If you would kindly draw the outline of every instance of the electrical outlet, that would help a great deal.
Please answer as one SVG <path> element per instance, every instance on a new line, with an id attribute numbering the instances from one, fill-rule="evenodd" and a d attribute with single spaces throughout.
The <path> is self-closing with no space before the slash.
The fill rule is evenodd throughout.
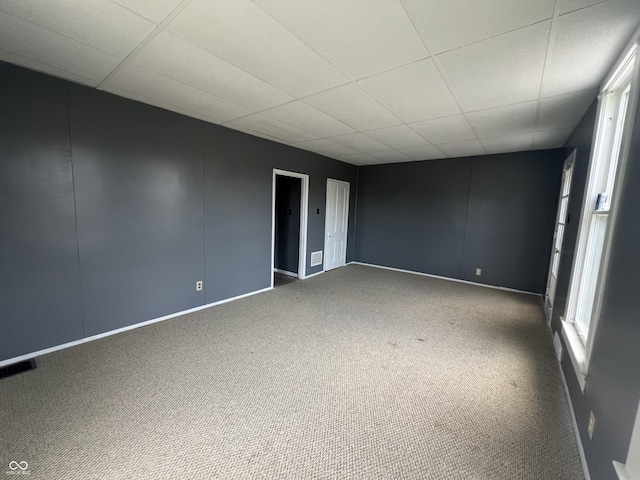
<path id="1" fill-rule="evenodd" d="M 592 410 L 590 413 L 588 425 L 588 435 L 590 440 L 592 439 L 595 425 L 595 416 Z"/>
<path id="2" fill-rule="evenodd" d="M 476 276 L 481 276 L 482 273 L 482 269 L 480 268 L 476 268 L 475 272 Z"/>
<path id="3" fill-rule="evenodd" d="M 197 281 L 196 284 L 196 291 L 202 291 L 203 289 L 203 281 Z"/>

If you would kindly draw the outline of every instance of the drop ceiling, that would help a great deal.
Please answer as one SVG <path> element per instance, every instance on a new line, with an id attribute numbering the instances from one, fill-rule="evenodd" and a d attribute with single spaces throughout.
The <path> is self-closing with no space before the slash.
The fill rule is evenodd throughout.
<path id="1" fill-rule="evenodd" d="M 640 22 L 640 0 L 83 0 L 1 0 L 0 5 L 0 59 L 183 114 L 358 165 L 413 161 L 561 147 L 595 97 L 602 79 Z"/>

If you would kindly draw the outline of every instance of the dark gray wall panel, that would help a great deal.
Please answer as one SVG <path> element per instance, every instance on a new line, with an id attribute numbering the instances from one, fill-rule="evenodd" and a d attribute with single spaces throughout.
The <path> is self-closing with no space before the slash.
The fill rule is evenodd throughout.
<path id="1" fill-rule="evenodd" d="M 561 149 L 534 152 L 523 152 L 512 154 L 495 155 L 474 159 L 470 192 L 462 278 L 466 280 L 543 294 L 546 282 L 555 217 L 555 210 L 563 161 Z M 482 268 L 482 276 L 475 276 L 475 268 Z"/>
<path id="2" fill-rule="evenodd" d="M 638 289 L 640 282 L 640 255 L 637 250 L 640 243 L 640 147 L 640 109 L 638 109 L 631 144 L 630 155 L 620 203 L 620 208 L 613 239 L 600 319 L 596 333 L 585 393 L 581 393 L 569 356 L 565 356 L 562 366 L 567 381 L 592 480 L 617 480 L 612 464 L 613 460 L 625 463 L 640 395 L 640 349 L 638 349 L 640 300 Z M 567 154 L 574 147 L 578 147 L 578 158 L 581 176 L 573 182 L 573 187 L 578 193 L 575 206 L 569 210 L 576 215 L 573 229 L 577 229 L 594 126 L 596 107 L 595 101 L 567 143 Z M 554 305 L 553 330 L 560 330 L 559 316 L 564 314 L 568 284 L 576 239 L 575 234 L 564 242 L 560 270 L 561 280 L 564 271 L 565 281 Z M 592 441 L 587 434 L 587 427 L 590 410 L 594 412 L 597 420 Z"/>
<path id="3" fill-rule="evenodd" d="M 271 251 L 272 219 L 271 215 L 272 187 L 272 166 L 263 157 L 264 147 L 260 139 L 220 127 L 206 124 L 204 139 L 205 230 L 206 234 L 205 256 L 206 260 L 206 302 L 211 303 L 271 286 Z"/>
<path id="4" fill-rule="evenodd" d="M 274 267 L 293 273 L 298 273 L 300 228 L 301 178 L 278 175 L 276 179 L 275 237 Z"/>
<path id="5" fill-rule="evenodd" d="M 81 338 L 82 334 L 82 322 L 72 174 L 68 129 L 68 120 L 65 82 L 41 75 L 0 62 L 0 230 L 0 360 L 6 359 Z"/>
<path id="6" fill-rule="evenodd" d="M 361 167 L 359 174 L 358 197 L 358 220 L 356 236 L 356 259 L 362 262 L 457 278 L 460 277 L 471 168 L 471 159 L 457 159 Z"/>
<path id="7" fill-rule="evenodd" d="M 70 109 L 82 285 L 86 335 L 92 335 L 194 307 L 204 303 L 204 293 L 195 291 L 195 282 L 204 278 L 203 188 L 202 139 L 201 123 L 192 119 L 76 85 L 70 85 Z"/>

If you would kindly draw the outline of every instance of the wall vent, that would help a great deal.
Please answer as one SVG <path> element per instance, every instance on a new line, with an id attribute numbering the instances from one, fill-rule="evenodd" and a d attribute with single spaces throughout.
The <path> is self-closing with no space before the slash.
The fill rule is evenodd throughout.
<path id="1" fill-rule="evenodd" d="M 562 360 L 562 353 L 563 349 L 562 348 L 562 344 L 557 331 L 554 334 L 553 339 L 553 343 L 558 361 L 561 362 Z"/>
<path id="2" fill-rule="evenodd" d="M 317 251 L 311 253 L 311 261 L 310 265 L 311 267 L 319 265 L 322 265 L 323 260 L 322 259 L 323 255 L 323 251 Z"/>
<path id="3" fill-rule="evenodd" d="M 15 375 L 38 368 L 37 367 L 35 359 L 27 360 L 8 365 L 0 368 L 0 379 L 6 378 Z"/>

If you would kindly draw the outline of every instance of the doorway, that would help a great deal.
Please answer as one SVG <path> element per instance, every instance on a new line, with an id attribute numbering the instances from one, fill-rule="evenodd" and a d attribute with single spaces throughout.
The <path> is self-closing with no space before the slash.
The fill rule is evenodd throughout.
<path id="1" fill-rule="evenodd" d="M 563 169 L 562 180 L 557 210 L 557 216 L 555 229 L 546 291 L 545 296 L 545 312 L 547 319 L 547 323 L 550 325 L 557 282 L 563 241 L 566 224 L 569 220 L 568 215 L 568 208 L 573 170 L 576 154 L 575 148 L 570 156 L 566 159 Z"/>
<path id="2" fill-rule="evenodd" d="M 325 271 L 340 267 L 346 265 L 347 236 L 348 228 L 349 200 L 349 194 L 350 186 L 349 182 L 331 179 L 327 179 L 326 213 L 325 226 L 325 244 L 324 267 Z"/>
<path id="3" fill-rule="evenodd" d="M 273 174 L 272 223 L 272 259 L 271 263 L 272 281 L 272 286 L 289 283 L 297 278 L 305 278 L 306 241 L 308 198 L 308 175 L 274 169 Z"/>

